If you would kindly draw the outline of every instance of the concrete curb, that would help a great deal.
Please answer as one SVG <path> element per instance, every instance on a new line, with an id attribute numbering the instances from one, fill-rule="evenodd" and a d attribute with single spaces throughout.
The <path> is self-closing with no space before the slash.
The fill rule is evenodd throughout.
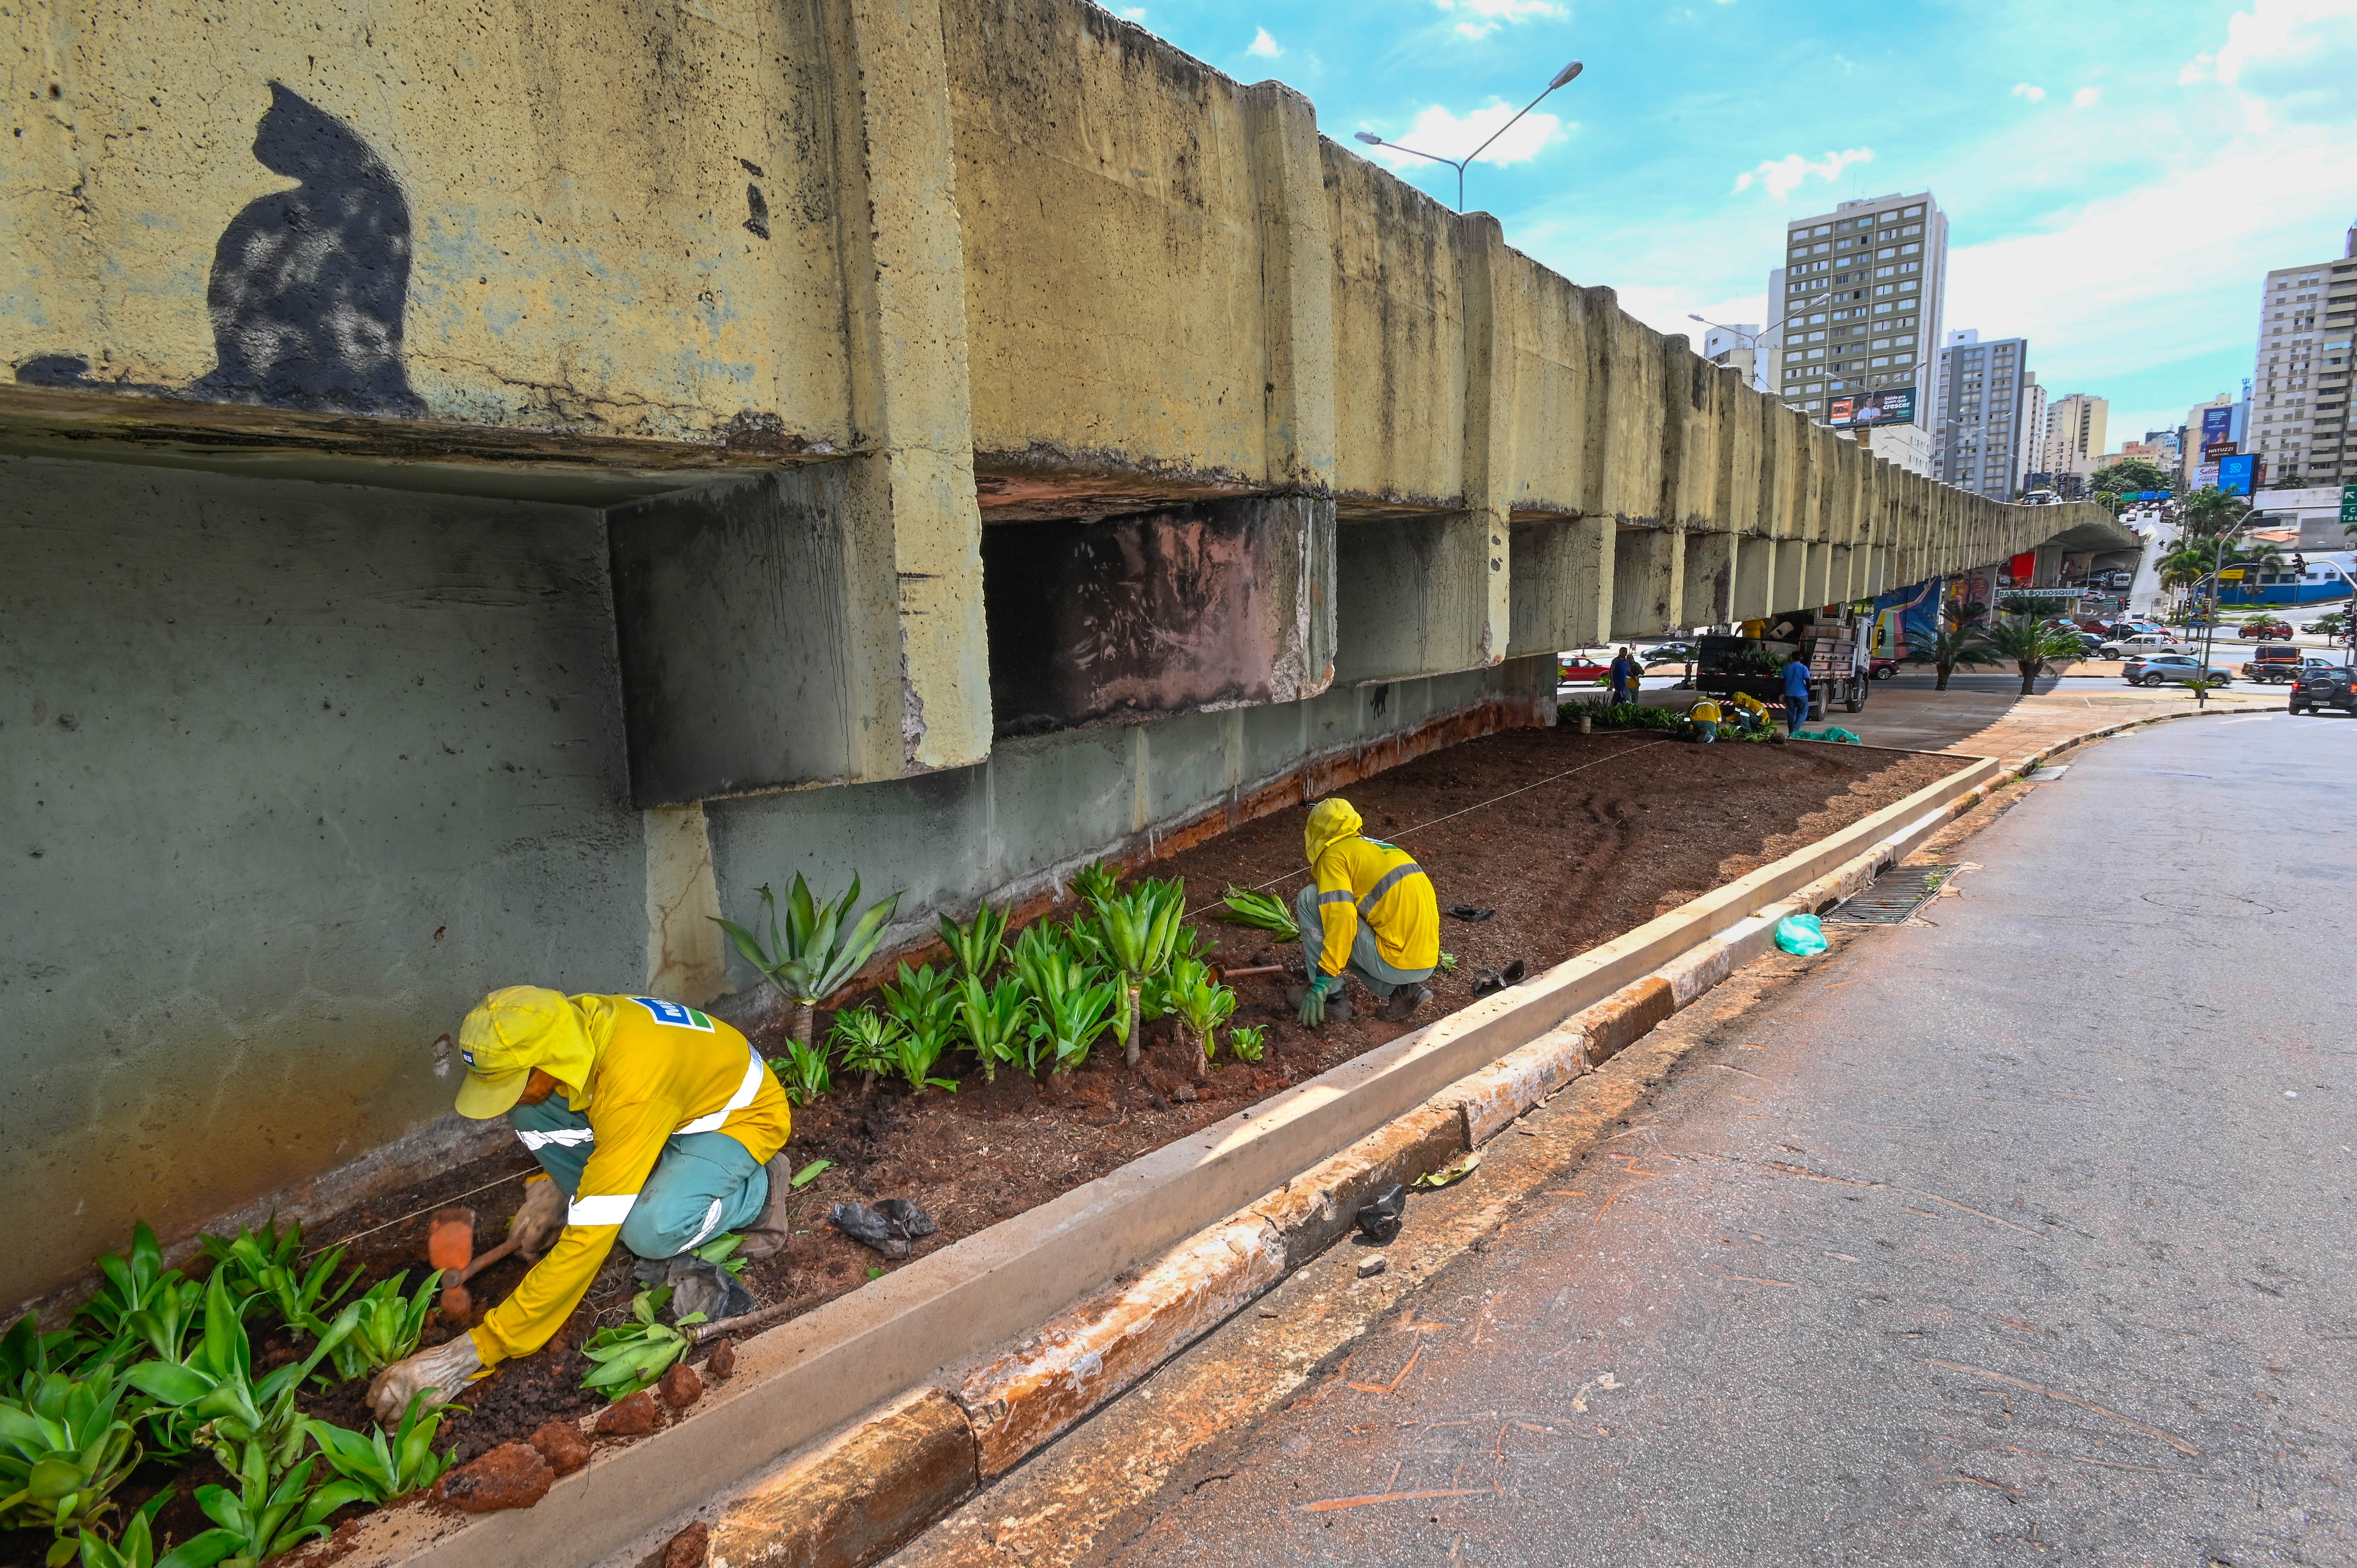
<path id="1" fill-rule="evenodd" d="M 533 1509 L 455 1523 L 401 1509 L 365 1520 L 347 1562 L 468 1568 L 514 1563 L 634 1563 L 692 1520 L 704 1519 L 729 1563 L 850 1561 L 797 1555 L 787 1536 L 822 1521 L 803 1494 L 862 1513 L 861 1540 L 905 1539 L 1185 1347 L 1348 1230 L 1366 1194 L 1446 1164 L 1638 1037 L 1767 949 L 1784 914 L 1830 907 L 1986 796 L 2007 771 L 1985 757 L 1911 796 L 1498 995 L 1485 999 L 1034 1209 L 946 1248 L 740 1347 L 737 1374 L 661 1434 L 600 1454 Z M 952 1386 L 964 1434 L 929 1423 L 921 1443 L 905 1434 L 911 1398 Z M 815 1458 L 795 1456 L 824 1438 L 829 1455 L 857 1450 L 866 1481 L 846 1493 Z"/>

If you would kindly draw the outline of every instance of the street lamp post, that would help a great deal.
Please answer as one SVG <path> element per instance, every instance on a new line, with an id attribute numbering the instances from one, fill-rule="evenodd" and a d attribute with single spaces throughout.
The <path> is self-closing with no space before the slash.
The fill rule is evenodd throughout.
<path id="1" fill-rule="evenodd" d="M 2256 515 L 2254 511 L 2219 533 L 2213 552 L 2213 568 L 2210 581 L 2210 608 L 2205 617 L 2201 665 L 2196 689 L 2198 711 L 2205 709 L 2211 655 L 2219 605 L 2220 585 L 2219 572 L 2222 571 L 2222 554 L 2226 542 Z"/>
<path id="2" fill-rule="evenodd" d="M 1456 170 L 1458 177 L 1457 210 L 1464 211 L 1464 185 L 1466 166 L 1547 96 L 1568 83 L 1583 72 L 1584 63 L 1575 59 L 1558 71 L 1544 90 L 1469 154 L 1460 159 L 1452 159 L 1387 141 L 1374 133 L 1364 131 L 1355 132 L 1355 139 L 1364 145 L 1389 147 L 1394 151 L 1448 165 Z"/>

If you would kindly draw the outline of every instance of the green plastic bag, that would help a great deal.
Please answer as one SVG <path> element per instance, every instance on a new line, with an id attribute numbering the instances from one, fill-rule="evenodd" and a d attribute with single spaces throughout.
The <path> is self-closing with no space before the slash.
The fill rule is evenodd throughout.
<path id="1" fill-rule="evenodd" d="M 1796 914 L 1781 918 L 1775 931 L 1775 940 L 1781 950 L 1798 955 L 1807 956 L 1824 953 L 1828 948 L 1818 917 L 1813 914 Z"/>
<path id="2" fill-rule="evenodd" d="M 1836 726 L 1829 726 L 1821 730 L 1801 730 L 1792 732 L 1789 738 L 1798 740 L 1863 745 L 1861 738 L 1854 733 Z"/>

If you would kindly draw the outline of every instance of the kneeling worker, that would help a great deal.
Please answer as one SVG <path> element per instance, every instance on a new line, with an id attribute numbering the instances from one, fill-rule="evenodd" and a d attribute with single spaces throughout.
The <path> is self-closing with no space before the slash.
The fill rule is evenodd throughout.
<path id="1" fill-rule="evenodd" d="M 1307 988 L 1293 994 L 1302 1024 L 1315 1026 L 1330 1013 L 1342 1021 L 1351 1018 L 1344 972 L 1353 973 L 1384 1004 L 1378 1015 L 1387 1022 L 1405 1021 L 1431 993 L 1423 984 L 1438 963 L 1438 914 L 1433 883 L 1411 857 L 1395 846 L 1360 835 L 1362 819 L 1346 800 L 1329 798 L 1312 807 L 1305 834 L 1305 849 L 1314 879 L 1297 897 L 1296 911 L 1310 978 Z"/>
<path id="2" fill-rule="evenodd" d="M 1766 704 L 1748 693 L 1735 693 L 1724 703 L 1727 710 L 1726 720 L 1737 733 L 1749 736 L 1766 733 L 1773 722 L 1770 711 Z"/>
<path id="3" fill-rule="evenodd" d="M 1707 745 L 1716 741 L 1722 719 L 1722 708 L 1715 699 L 1706 696 L 1692 706 L 1686 715 L 1691 728 L 1691 737 Z"/>
<path id="4" fill-rule="evenodd" d="M 783 1245 L 790 1106 L 773 1073 L 738 1031 L 698 1011 L 656 998 L 564 993 L 521 985 L 493 992 L 465 1017 L 457 1040 L 469 1071 L 457 1092 L 457 1111 L 479 1121 L 504 1115 L 544 1168 L 529 1178 L 511 1228 L 524 1234 L 519 1250 L 537 1261 L 516 1290 L 469 1331 L 384 1369 L 371 1384 L 369 1403 L 390 1427 L 416 1391 L 432 1387 L 445 1402 L 497 1362 L 539 1350 L 572 1315 L 617 1240 L 642 1261 L 671 1262 L 673 1283 L 706 1265 L 685 1255 L 727 1230 L 744 1233 L 739 1256 L 766 1257 Z"/>

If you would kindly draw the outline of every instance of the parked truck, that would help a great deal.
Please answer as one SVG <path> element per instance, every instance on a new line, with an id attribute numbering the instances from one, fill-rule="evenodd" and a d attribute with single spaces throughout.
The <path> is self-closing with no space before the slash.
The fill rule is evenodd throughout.
<path id="1" fill-rule="evenodd" d="M 1824 716 L 1832 703 L 1840 702 L 1850 714 L 1861 711 L 1867 696 L 1868 674 L 1857 643 L 1844 628 L 1803 628 L 1797 641 L 1712 635 L 1701 637 L 1695 685 L 1703 693 L 1720 697 L 1742 692 L 1773 706 L 1783 702 L 1783 668 L 1797 653 L 1811 671 L 1811 703 L 1808 714 L 1791 716 L 1794 725 Z"/>

